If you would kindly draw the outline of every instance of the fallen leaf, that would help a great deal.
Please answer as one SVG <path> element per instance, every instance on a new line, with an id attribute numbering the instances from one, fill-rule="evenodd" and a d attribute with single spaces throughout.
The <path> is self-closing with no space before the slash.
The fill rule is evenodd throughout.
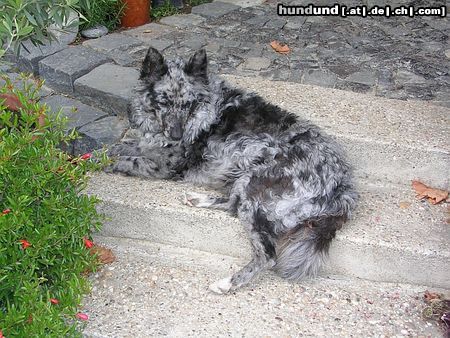
<path id="1" fill-rule="evenodd" d="M 112 251 L 112 250 L 96 245 L 94 245 L 94 246 L 90 248 L 90 252 L 92 255 L 97 254 L 100 262 L 102 264 L 109 264 L 115 261 L 115 257 Z"/>
<path id="2" fill-rule="evenodd" d="M 437 204 L 447 199 L 448 195 L 447 191 L 431 188 L 420 182 L 416 180 L 412 180 L 412 186 L 414 190 L 415 190 L 417 194 L 416 198 L 422 199 L 426 198 L 430 201 L 429 202 L 433 204 Z"/>
<path id="3" fill-rule="evenodd" d="M 402 209 L 407 209 L 411 204 L 412 203 L 408 202 L 403 201 L 399 203 L 399 207 Z"/>
<path id="4" fill-rule="evenodd" d="M 436 299 L 441 299 L 441 294 L 428 291 L 427 289 L 424 293 L 424 300 L 427 304 L 428 303 Z"/>
<path id="5" fill-rule="evenodd" d="M 270 44 L 273 49 L 277 52 L 281 54 L 287 54 L 290 52 L 290 48 L 286 45 L 279 42 L 275 40 L 270 43 Z"/>

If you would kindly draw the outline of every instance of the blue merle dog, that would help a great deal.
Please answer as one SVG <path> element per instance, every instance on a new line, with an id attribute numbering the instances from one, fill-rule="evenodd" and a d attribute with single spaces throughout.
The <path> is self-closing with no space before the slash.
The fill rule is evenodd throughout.
<path id="1" fill-rule="evenodd" d="M 142 134 L 137 140 L 116 144 L 109 153 L 117 158 L 109 171 L 147 178 L 179 179 L 199 185 L 212 187 L 223 193 L 225 197 L 219 198 L 191 192 L 185 196 L 185 203 L 191 206 L 227 210 L 238 216 L 247 230 L 253 250 L 253 258 L 247 265 L 233 275 L 211 285 L 210 290 L 219 293 L 227 293 L 249 283 L 257 274 L 266 269 L 272 269 L 285 279 L 296 280 L 316 274 L 337 231 L 349 217 L 356 204 L 357 194 L 353 187 L 351 169 L 338 145 L 316 126 L 263 100 L 260 96 L 232 87 L 217 77 L 208 74 L 206 52 L 200 49 L 186 63 L 182 60 L 166 61 L 157 50 L 149 48 L 140 72 L 140 86 L 132 103 L 129 117 L 132 126 Z"/>

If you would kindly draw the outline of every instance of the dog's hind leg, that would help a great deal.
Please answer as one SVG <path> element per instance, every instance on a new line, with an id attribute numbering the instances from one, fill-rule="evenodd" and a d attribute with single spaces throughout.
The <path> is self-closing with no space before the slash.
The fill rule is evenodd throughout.
<path id="1" fill-rule="evenodd" d="M 257 210 L 253 219 L 249 225 L 250 239 L 253 250 L 253 258 L 248 264 L 232 276 L 218 281 L 210 285 L 210 290 L 219 294 L 224 294 L 237 289 L 247 284 L 261 272 L 265 270 L 270 269 L 275 265 L 276 261 L 275 239 L 272 232 L 270 223 L 265 216 L 260 210 Z"/>
<path id="2" fill-rule="evenodd" d="M 252 239 L 254 254 L 252 260 L 240 270 L 231 276 L 218 281 L 209 286 L 210 290 L 219 294 L 224 294 L 237 289 L 247 284 L 261 272 L 271 268 L 275 265 L 275 257 L 268 256 L 265 251 L 265 247 L 259 235 L 255 234 L 255 238 Z"/>

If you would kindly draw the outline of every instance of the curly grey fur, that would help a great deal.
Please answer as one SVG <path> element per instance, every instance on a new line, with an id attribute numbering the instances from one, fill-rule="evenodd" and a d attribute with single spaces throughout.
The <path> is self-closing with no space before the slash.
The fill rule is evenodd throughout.
<path id="1" fill-rule="evenodd" d="M 353 187 L 351 169 L 341 149 L 333 139 L 323 134 L 318 127 L 265 101 L 257 95 L 233 88 L 219 78 L 207 74 L 206 52 L 200 50 L 187 62 L 180 60 L 166 61 L 156 49 L 150 48 L 143 63 L 141 74 L 141 84 L 131 106 L 129 121 L 144 136 L 136 143 L 116 145 L 110 152 L 118 158 L 110 170 L 130 175 L 171 179 L 182 178 L 186 181 L 219 189 L 227 197 L 223 199 L 196 195 L 189 200 L 190 205 L 225 209 L 236 213 L 248 231 L 254 254 L 253 260 L 244 268 L 219 285 L 221 292 L 227 292 L 246 284 L 262 269 L 272 268 L 285 278 L 299 279 L 316 274 L 336 232 L 349 217 L 356 204 L 357 195 Z"/>

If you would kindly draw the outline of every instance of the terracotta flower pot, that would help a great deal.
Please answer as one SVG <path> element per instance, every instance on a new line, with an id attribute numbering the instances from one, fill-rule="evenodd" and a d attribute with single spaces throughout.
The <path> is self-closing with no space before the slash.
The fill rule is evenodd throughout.
<path id="1" fill-rule="evenodd" d="M 123 15 L 121 19 L 121 27 L 134 27 L 142 25 L 148 23 L 150 20 L 150 6 L 151 0 L 123 0 L 125 7 Z"/>

